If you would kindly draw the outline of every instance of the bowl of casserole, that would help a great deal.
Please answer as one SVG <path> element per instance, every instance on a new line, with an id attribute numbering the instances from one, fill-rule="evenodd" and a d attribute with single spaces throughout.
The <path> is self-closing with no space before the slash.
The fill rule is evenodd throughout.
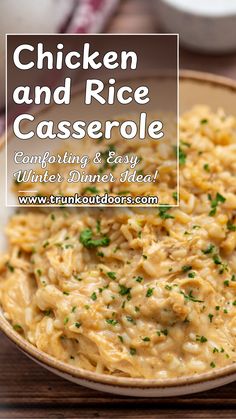
<path id="1" fill-rule="evenodd" d="M 180 141 L 179 148 L 180 206 L 174 208 L 164 207 L 153 210 L 109 209 L 51 209 L 46 211 L 26 209 L 17 213 L 10 213 L 1 202 L 2 255 L 0 262 L 0 297 L 1 307 L 0 328 L 17 347 L 35 361 L 56 374 L 81 385 L 107 392 L 140 397 L 171 396 L 204 391 L 236 380 L 235 351 L 236 327 L 236 227 L 235 170 L 236 138 L 236 83 L 220 77 L 183 70 L 180 76 Z M 52 106 L 47 112 L 47 117 L 52 120 L 56 111 Z M 74 97 L 75 109 L 81 100 L 79 91 Z M 4 166 L 4 149 L 0 157 Z M 5 241 L 4 228 L 9 242 Z"/>

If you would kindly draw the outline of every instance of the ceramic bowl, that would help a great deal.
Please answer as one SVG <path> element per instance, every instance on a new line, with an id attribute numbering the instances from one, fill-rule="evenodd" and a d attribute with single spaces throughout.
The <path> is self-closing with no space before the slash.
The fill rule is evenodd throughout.
<path id="1" fill-rule="evenodd" d="M 28 342 L 20 335 L 16 332 L 0 312 L 0 328 L 5 335 L 22 351 L 33 360 L 54 373 L 66 379 L 78 384 L 94 389 L 111 393 L 136 397 L 164 397 L 175 396 L 203 391 L 223 385 L 232 382 L 236 379 L 236 364 L 232 365 L 205 373 L 192 376 L 169 379 L 148 379 L 126 378 L 102 375 L 74 367 L 61 362 L 42 352 Z M 197 104 L 207 104 L 215 110 L 220 107 L 224 108 L 226 112 L 236 115 L 236 82 L 216 76 L 188 71 L 180 73 L 180 114 Z M 5 246 L 4 231 L 4 227 L 10 214 L 10 209 L 5 209 L 4 194 L 0 194 L 0 230 L 2 233 L 0 240 L 1 251 Z M 4 163 L 5 157 L 4 146 L 0 154 L 0 162 L 1 168 L 4 168 Z M 81 99 L 81 92 L 74 95 L 74 105 L 78 106 Z M 48 119 L 53 119 L 54 107 L 52 107 L 47 110 Z M 2 176 L 0 180 L 1 189 L 4 190 L 4 180 Z"/>
<path id="2" fill-rule="evenodd" d="M 216 53 L 225 53 L 236 49 L 236 4 L 234 0 L 181 0 L 153 0 L 154 11 L 156 11 L 157 21 L 169 32 L 180 33 L 180 43 L 185 46 L 195 50 Z"/>

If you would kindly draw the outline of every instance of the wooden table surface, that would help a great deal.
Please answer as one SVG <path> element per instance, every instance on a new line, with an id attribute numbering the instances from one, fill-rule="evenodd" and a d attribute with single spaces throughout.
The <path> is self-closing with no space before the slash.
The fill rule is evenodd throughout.
<path id="1" fill-rule="evenodd" d="M 230 385 L 203 393 L 175 398 L 149 399 L 136 399 L 128 397 L 111 395 L 84 388 L 63 380 L 39 366 L 20 352 L 5 336 L 1 335 L 0 340 L 0 363 L 1 367 L 0 380 L 0 419 L 19 418 L 25 419 L 32 418 L 105 418 L 135 418 L 139 419 L 150 418 L 173 418 L 193 418 L 218 418 L 227 419 L 236 417 L 236 385 Z"/>
<path id="2" fill-rule="evenodd" d="M 34 363 L 21 353 L 0 333 L 0 419 L 20 418 L 24 419 L 33 418 L 53 419 L 86 418 L 148 418 L 200 418 L 204 419 L 213 418 L 231 419 L 236 418 L 236 383 L 203 393 L 175 398 L 165 399 L 136 399 L 109 395 L 84 388 L 68 382 L 50 373 Z M 111 20 L 106 29 L 107 33 L 146 33 L 159 32 L 160 28 L 151 11 L 151 0 L 121 0 L 121 4 L 116 14 Z M 208 56 L 189 52 L 181 48 L 180 55 L 180 67 L 185 68 L 211 72 L 231 77 L 236 79 L 236 54 L 221 56 Z"/>

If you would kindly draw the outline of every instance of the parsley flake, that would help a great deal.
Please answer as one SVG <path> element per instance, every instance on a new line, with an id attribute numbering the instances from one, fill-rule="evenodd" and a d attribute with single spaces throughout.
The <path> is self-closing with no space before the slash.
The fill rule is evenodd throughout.
<path id="1" fill-rule="evenodd" d="M 80 243 L 85 247 L 89 249 L 92 249 L 101 246 L 101 247 L 105 247 L 109 246 L 110 242 L 110 241 L 109 237 L 105 236 L 102 237 L 97 239 L 93 239 L 92 236 L 92 231 L 89 227 L 81 232 L 79 239 Z"/>

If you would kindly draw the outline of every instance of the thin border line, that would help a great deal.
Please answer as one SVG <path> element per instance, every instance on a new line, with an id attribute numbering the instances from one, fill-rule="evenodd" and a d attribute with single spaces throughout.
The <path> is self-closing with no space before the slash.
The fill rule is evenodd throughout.
<path id="1" fill-rule="evenodd" d="M 8 207 L 8 178 L 7 174 L 8 162 L 8 124 L 7 126 L 8 118 L 8 70 L 8 50 L 7 46 L 8 46 L 7 40 L 8 36 L 6 33 L 5 38 L 5 88 L 5 207 Z"/>
<path id="2" fill-rule="evenodd" d="M 20 190 L 17 192 L 22 193 L 36 193 L 39 191 L 35 190 Z"/>
<path id="3" fill-rule="evenodd" d="M 180 172 L 179 153 L 180 142 L 179 133 L 180 111 L 180 73 L 179 62 L 180 44 L 179 39 L 180 37 L 178 33 L 177 35 L 177 65 L 176 63 L 177 69 L 177 118 L 177 166 L 177 207 L 181 206 L 180 205 Z"/>
<path id="4" fill-rule="evenodd" d="M 8 175 L 7 177 L 8 169 L 8 150 L 7 146 L 8 140 L 8 131 L 7 127 L 8 115 L 8 100 L 7 102 L 8 94 L 7 88 L 8 84 L 7 71 L 8 55 L 8 51 L 7 46 L 8 36 L 43 36 L 62 36 L 60 37 L 69 36 L 79 37 L 98 36 L 127 36 L 131 37 L 136 36 L 172 36 L 176 37 L 176 48 L 177 52 L 176 67 L 177 99 L 176 107 L 177 121 L 177 158 L 177 166 L 176 164 L 177 172 L 177 194 L 178 198 L 177 203 L 172 205 L 167 204 L 170 208 L 175 207 L 179 207 L 180 203 L 179 192 L 180 188 L 179 169 L 179 33 L 121 33 L 117 34 L 111 33 L 112 34 L 102 33 L 74 34 L 66 33 L 67 34 L 55 33 L 5 33 L 5 58 L 6 62 L 5 69 L 6 73 L 5 80 L 5 110 L 6 108 L 5 117 L 6 130 L 5 135 L 6 151 L 5 160 L 6 158 L 5 167 L 6 167 L 5 174 L 5 205 L 7 208 L 32 207 L 32 205 L 8 205 Z M 144 205 L 136 205 L 133 207 L 150 208 L 157 208 L 167 206 L 162 204 L 158 205 Z M 131 207 L 122 205 L 113 206 L 107 205 L 101 207 L 108 208 L 112 207 L 116 208 Z M 50 205 L 33 205 L 33 207 L 50 207 Z M 70 206 L 66 205 L 66 207 L 79 207 L 86 208 L 82 205 Z M 53 209 L 54 208 L 60 207 L 60 205 L 53 205 Z M 94 208 L 98 208 L 102 206 L 94 206 Z M 27 191 L 19 191 L 24 193 Z"/>
<path id="5" fill-rule="evenodd" d="M 18 37 L 22 35 L 23 36 L 32 36 L 76 36 L 74 37 L 79 36 L 85 37 L 90 36 L 140 36 L 177 36 L 179 39 L 179 33 L 125 33 L 127 32 L 121 33 L 89 33 L 85 34 L 75 33 L 77 34 L 69 33 L 21 33 L 17 33 L 13 32 L 11 33 L 7 33 L 4 35 L 9 36 L 16 36 Z"/>

